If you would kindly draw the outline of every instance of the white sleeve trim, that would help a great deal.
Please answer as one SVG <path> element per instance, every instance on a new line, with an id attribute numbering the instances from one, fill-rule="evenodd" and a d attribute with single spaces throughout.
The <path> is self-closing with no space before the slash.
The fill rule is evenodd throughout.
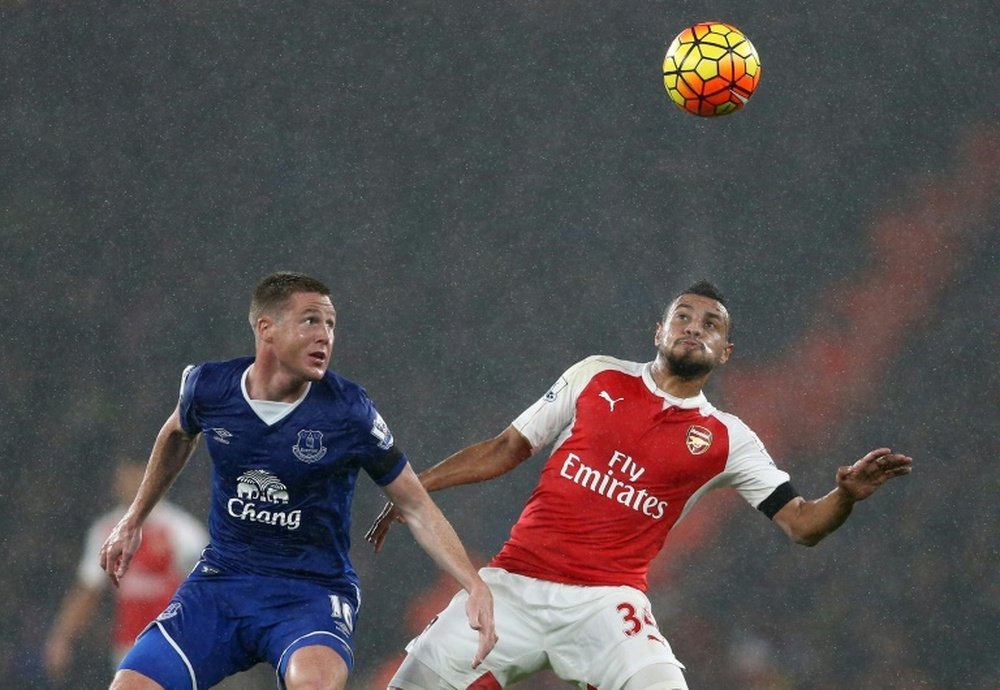
<path id="1" fill-rule="evenodd" d="M 777 487 L 790 480 L 788 473 L 778 468 L 759 438 L 743 421 L 731 414 L 717 412 L 718 418 L 729 428 L 730 438 L 730 453 L 724 473 L 727 478 L 727 484 L 737 490 L 750 505 L 756 508 L 773 493 Z"/>

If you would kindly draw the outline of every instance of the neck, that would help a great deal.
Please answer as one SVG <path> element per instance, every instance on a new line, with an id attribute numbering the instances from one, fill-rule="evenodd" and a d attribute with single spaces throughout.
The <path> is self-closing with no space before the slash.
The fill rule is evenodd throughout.
<path id="1" fill-rule="evenodd" d="M 247 393 L 252 400 L 259 400 L 277 402 L 294 402 L 300 398 L 308 386 L 310 382 L 296 377 L 292 377 L 275 366 L 271 365 L 265 360 L 258 359 L 251 365 L 246 378 Z"/>
<path id="2" fill-rule="evenodd" d="M 701 393 L 704 384 L 708 377 L 708 373 L 694 378 L 684 378 L 672 373 L 661 357 L 657 357 L 651 368 L 651 376 L 659 389 L 672 396 L 683 399 L 695 397 Z"/>

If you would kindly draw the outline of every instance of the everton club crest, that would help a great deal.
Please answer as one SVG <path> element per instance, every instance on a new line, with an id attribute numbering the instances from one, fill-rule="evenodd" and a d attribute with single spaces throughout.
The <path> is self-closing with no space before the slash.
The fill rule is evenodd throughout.
<path id="1" fill-rule="evenodd" d="M 323 458 L 328 449 L 322 445 L 322 439 L 323 435 L 321 431 L 303 429 L 298 432 L 296 444 L 292 448 L 294 455 L 301 461 L 307 463 L 314 463 Z"/>

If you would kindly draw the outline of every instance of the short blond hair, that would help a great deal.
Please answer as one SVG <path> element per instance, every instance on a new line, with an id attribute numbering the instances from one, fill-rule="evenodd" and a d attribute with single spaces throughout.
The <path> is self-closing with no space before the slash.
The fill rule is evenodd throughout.
<path id="1" fill-rule="evenodd" d="M 254 290 L 248 316 L 251 327 L 256 328 L 257 321 L 266 313 L 274 315 L 280 312 L 293 294 L 304 292 L 330 296 L 330 290 L 324 283 L 303 273 L 280 271 L 271 274 L 262 279 Z"/>

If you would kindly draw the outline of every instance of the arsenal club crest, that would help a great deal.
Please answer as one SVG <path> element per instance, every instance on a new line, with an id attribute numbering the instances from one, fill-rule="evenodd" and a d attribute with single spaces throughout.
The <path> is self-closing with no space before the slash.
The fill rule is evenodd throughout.
<path id="1" fill-rule="evenodd" d="M 713 438 L 712 432 L 708 428 L 698 425 L 693 425 L 688 429 L 685 441 L 689 452 L 693 455 L 699 455 L 704 453 L 710 448 Z"/>

